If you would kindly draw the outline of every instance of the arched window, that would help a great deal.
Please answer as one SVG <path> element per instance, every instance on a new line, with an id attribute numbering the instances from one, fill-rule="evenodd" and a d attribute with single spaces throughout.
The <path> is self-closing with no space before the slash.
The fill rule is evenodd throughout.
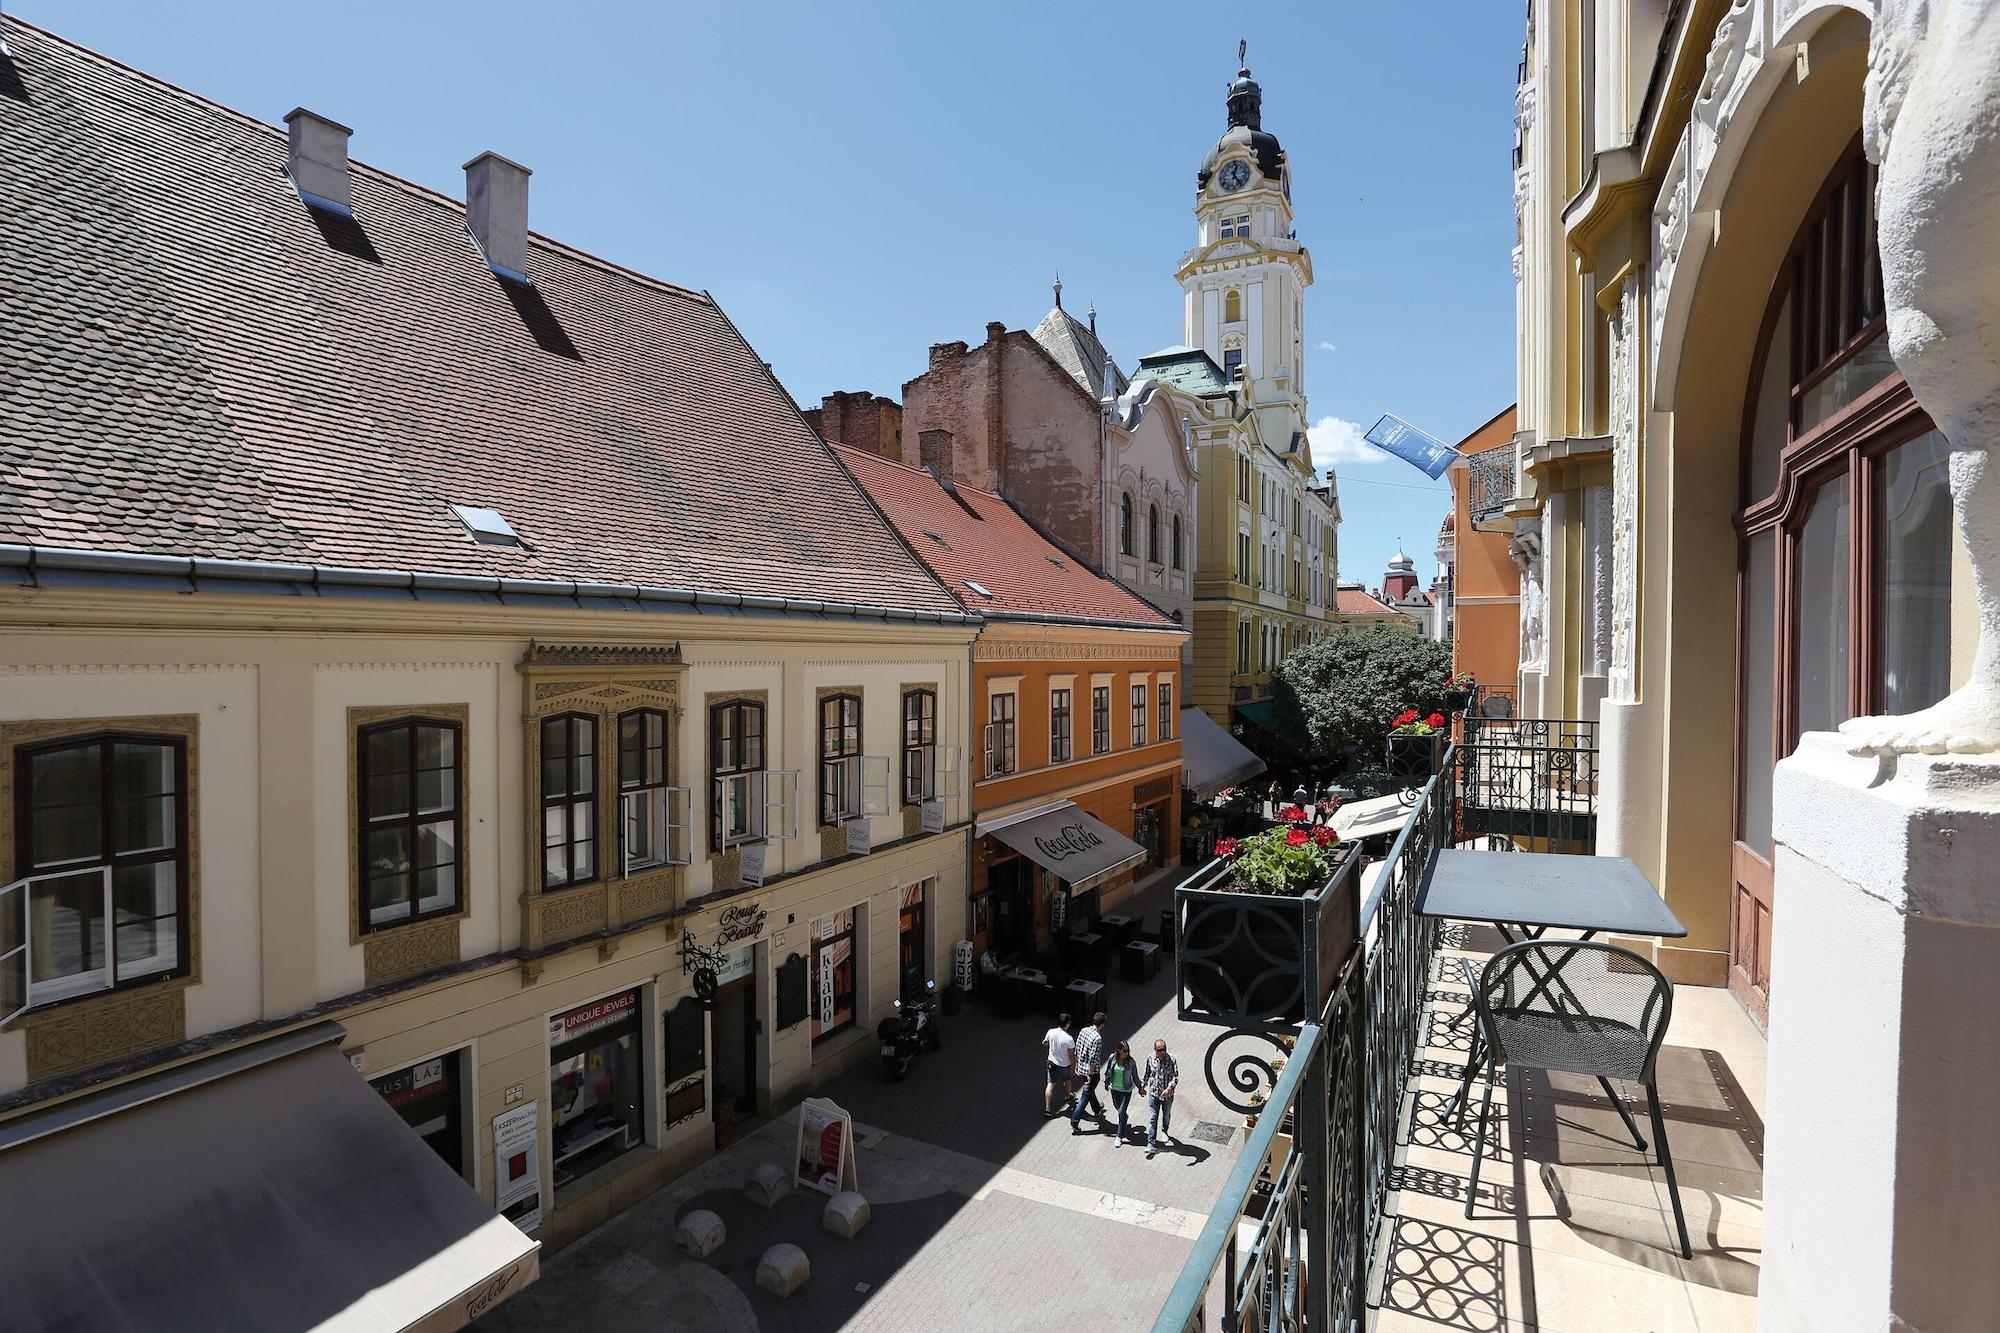
<path id="1" fill-rule="evenodd" d="M 1181 516 L 1177 513 L 1172 517 L 1171 545 L 1172 567 L 1176 570 L 1183 570 L 1183 536 Z"/>
<path id="2" fill-rule="evenodd" d="M 1136 554 L 1134 527 L 1134 506 L 1132 494 L 1128 492 L 1121 495 L 1120 504 L 1119 535 L 1119 550 L 1122 555 L 1131 556 Z"/>
<path id="3" fill-rule="evenodd" d="M 1909 713 L 1938 701 L 1949 689 L 1952 529 L 1945 440 L 1915 401 L 1889 354 L 1875 230 L 1875 168 L 1864 159 L 1858 135 L 1813 202 L 1773 283 L 1743 411 L 1739 564 L 1735 898 L 1732 904 L 1731 988 L 1760 1009 L 1769 985 L 1773 768 L 1805 731 L 1830 730 L 1852 715 Z"/>
<path id="4" fill-rule="evenodd" d="M 1239 290 L 1231 289 L 1225 295 L 1224 323 L 1234 323 L 1241 322 L 1243 317 L 1242 310 L 1242 296 Z"/>
<path id="5" fill-rule="evenodd" d="M 1148 559 L 1152 564 L 1162 564 L 1161 531 L 1160 514 L 1157 504 L 1149 506 L 1148 527 Z"/>

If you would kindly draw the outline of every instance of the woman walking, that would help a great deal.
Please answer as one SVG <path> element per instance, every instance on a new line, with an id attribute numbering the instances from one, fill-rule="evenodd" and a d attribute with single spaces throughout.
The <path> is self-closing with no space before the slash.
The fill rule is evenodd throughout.
<path id="1" fill-rule="evenodd" d="M 1128 1106 L 1139 1083 L 1140 1072 L 1132 1056 L 1127 1042 L 1122 1040 L 1116 1043 L 1115 1052 L 1104 1068 L 1103 1075 L 1106 1088 L 1112 1100 L 1118 1119 L 1117 1138 L 1114 1146 L 1126 1146 L 1128 1131 Z"/>

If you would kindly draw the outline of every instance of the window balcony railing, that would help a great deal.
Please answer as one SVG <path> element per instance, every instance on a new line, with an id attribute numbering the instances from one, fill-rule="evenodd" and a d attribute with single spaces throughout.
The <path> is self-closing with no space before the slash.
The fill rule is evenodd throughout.
<path id="1" fill-rule="evenodd" d="M 1323 1008 L 1296 1029 L 1251 1022 L 1227 1028 L 1209 1047 L 1205 1071 L 1209 1089 L 1224 1105 L 1259 1119 L 1155 1325 L 1155 1333 L 1182 1333 L 1203 1327 L 1214 1288 L 1226 1330 L 1328 1330 L 1365 1328 L 1370 1271 L 1382 1229 L 1402 1105 L 1420 1032 L 1437 926 L 1413 911 L 1424 869 L 1450 834 L 1454 794 L 1448 777 L 1433 777 L 1420 793 L 1386 860 L 1360 869 L 1359 940 L 1340 965 Z M 1283 1069 L 1273 1069 L 1288 1034 L 1293 1042 Z M 1269 1097 L 1258 1104 L 1249 1098 L 1269 1087 Z"/>
<path id="2" fill-rule="evenodd" d="M 1503 839 L 1518 849 L 1595 854 L 1598 800 L 1598 724 L 1591 720 L 1488 718 L 1467 714 L 1462 741 L 1456 750 L 1459 835 L 1463 838 Z"/>
<path id="3" fill-rule="evenodd" d="M 1468 456 L 1467 493 L 1468 516 L 1475 529 L 1504 530 L 1512 526 L 1504 513 L 1516 491 L 1515 458 L 1512 448 L 1493 448 Z"/>

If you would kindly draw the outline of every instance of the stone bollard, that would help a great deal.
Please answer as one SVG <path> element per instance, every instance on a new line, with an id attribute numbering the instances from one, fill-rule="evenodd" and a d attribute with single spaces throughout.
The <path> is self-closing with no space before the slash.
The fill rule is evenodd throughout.
<path id="1" fill-rule="evenodd" d="M 752 1202 L 767 1208 L 774 1206 L 780 1199 L 790 1192 L 793 1186 L 793 1178 L 790 1172 L 775 1164 L 766 1163 L 757 1167 L 743 1188 L 743 1197 Z"/>
<path id="2" fill-rule="evenodd" d="M 758 1263 L 755 1279 L 758 1287 L 780 1298 L 788 1297 L 808 1280 L 810 1269 L 807 1257 L 798 1246 L 787 1243 L 780 1243 L 768 1249 Z"/>
<path id="3" fill-rule="evenodd" d="M 865 1197 L 855 1191 L 843 1191 L 830 1198 L 822 1212 L 822 1224 L 824 1229 L 842 1237 L 852 1239 L 871 1221 L 872 1211 Z"/>
<path id="4" fill-rule="evenodd" d="M 685 1214 L 677 1223 L 674 1243 L 677 1250 L 693 1259 L 704 1260 L 722 1246 L 726 1238 L 726 1228 L 722 1218 L 712 1211 L 697 1209 Z"/>

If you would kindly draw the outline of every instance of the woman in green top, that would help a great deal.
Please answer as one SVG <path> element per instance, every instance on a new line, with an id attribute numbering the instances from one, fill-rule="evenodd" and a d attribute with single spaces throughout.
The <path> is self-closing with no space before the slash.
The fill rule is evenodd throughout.
<path id="1" fill-rule="evenodd" d="M 1104 1073 L 1105 1084 L 1118 1116 L 1117 1140 L 1114 1146 L 1123 1146 L 1127 1141 L 1127 1109 L 1133 1094 L 1139 1084 L 1140 1074 L 1126 1041 L 1122 1040 L 1116 1043 L 1115 1053 L 1106 1065 Z"/>

